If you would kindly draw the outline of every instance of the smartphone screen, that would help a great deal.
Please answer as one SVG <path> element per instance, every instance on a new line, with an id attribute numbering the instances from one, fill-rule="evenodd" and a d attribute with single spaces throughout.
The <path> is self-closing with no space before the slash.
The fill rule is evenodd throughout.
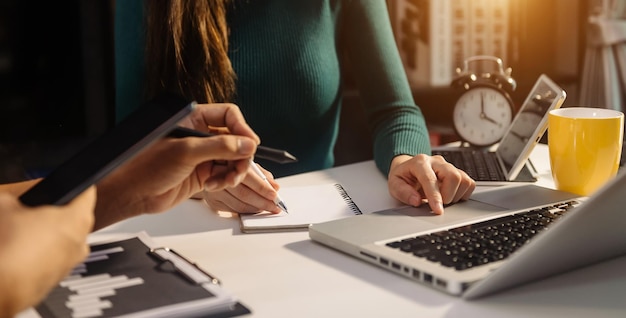
<path id="1" fill-rule="evenodd" d="M 76 154 L 53 170 L 42 180 L 20 196 L 20 201 L 24 204 L 31 206 L 46 205 L 64 205 L 93 184 L 97 182 L 121 164 L 131 158 L 144 148 L 173 129 L 177 123 L 193 110 L 195 103 L 186 101 L 175 95 L 162 95 L 139 108 L 111 129 L 89 143 Z"/>

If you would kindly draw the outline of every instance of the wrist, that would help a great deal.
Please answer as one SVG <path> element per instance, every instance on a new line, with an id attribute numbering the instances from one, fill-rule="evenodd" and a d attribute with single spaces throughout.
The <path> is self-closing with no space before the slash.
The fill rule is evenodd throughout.
<path id="1" fill-rule="evenodd" d="M 394 157 L 393 158 L 390 165 L 390 171 L 391 171 L 397 166 L 413 158 L 411 156 L 403 154 L 402 154 Z"/>
<path id="2" fill-rule="evenodd" d="M 133 199 L 132 191 L 128 191 L 129 187 L 127 183 L 126 186 L 120 186 L 121 182 L 130 182 L 122 178 L 118 183 L 117 173 L 114 173 L 109 176 L 97 184 L 97 198 L 95 212 L 95 218 L 94 231 L 123 220 L 143 214 L 140 201 Z"/>

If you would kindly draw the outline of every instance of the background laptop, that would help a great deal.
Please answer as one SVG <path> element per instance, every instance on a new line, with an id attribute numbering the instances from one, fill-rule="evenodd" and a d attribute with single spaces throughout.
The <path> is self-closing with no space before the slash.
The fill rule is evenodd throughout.
<path id="1" fill-rule="evenodd" d="M 503 137 L 495 151 L 487 151 L 465 147 L 438 147 L 433 149 L 432 154 L 442 156 L 458 168 L 463 170 L 479 184 L 516 181 L 525 182 L 532 182 L 536 181 L 534 169 L 528 158 L 532 150 L 542 137 L 547 127 L 547 114 L 550 110 L 561 107 L 566 97 L 565 91 L 555 84 L 547 75 L 541 74 L 514 118 L 509 128 Z"/>
<path id="2" fill-rule="evenodd" d="M 626 225 L 626 214 L 622 211 L 626 203 L 626 174 L 620 172 L 618 176 L 582 203 L 572 194 L 528 184 L 500 187 L 474 194 L 470 200 L 447 207 L 444 215 L 436 216 L 425 206 L 418 208 L 408 207 L 382 211 L 311 225 L 309 232 L 310 239 L 444 292 L 469 298 L 476 298 L 507 288 L 621 255 L 626 253 L 626 236 L 622 233 Z M 480 232 L 481 238 L 474 240 L 473 232 Z M 454 264 L 454 256 L 461 260 Z M 466 258 L 469 252 L 474 258 Z"/>

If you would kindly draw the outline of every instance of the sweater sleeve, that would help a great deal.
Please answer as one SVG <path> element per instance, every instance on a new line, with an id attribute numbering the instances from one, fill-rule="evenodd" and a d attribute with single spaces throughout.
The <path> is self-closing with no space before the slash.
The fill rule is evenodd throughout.
<path id="1" fill-rule="evenodd" d="M 395 42 L 385 1 L 375 0 L 354 0 L 342 9 L 342 25 L 346 47 L 365 111 L 370 129 L 373 133 L 374 158 L 378 167 L 387 177 L 391 161 L 395 156 L 403 154 L 414 156 L 421 153 L 430 154 L 431 150 L 426 124 L 421 111 L 414 101 Z"/>

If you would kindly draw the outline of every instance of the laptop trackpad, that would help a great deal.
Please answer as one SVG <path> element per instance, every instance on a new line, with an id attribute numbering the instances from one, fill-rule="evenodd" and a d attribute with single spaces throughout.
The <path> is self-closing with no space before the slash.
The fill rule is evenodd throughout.
<path id="1" fill-rule="evenodd" d="M 577 195 L 534 185 L 520 185 L 518 186 L 505 186 L 474 193 L 468 201 L 461 202 L 445 207 L 445 212 L 441 216 L 433 214 L 430 208 L 425 204 L 419 207 L 406 207 L 398 209 L 376 212 L 377 214 L 394 213 L 398 213 L 413 217 L 417 220 L 443 226 L 450 225 L 477 218 L 484 217 L 508 211 L 527 209 L 539 206 L 543 206 L 562 201 L 570 200 L 578 197 Z"/>
<path id="2" fill-rule="evenodd" d="M 445 207 L 445 211 L 443 215 L 437 215 L 433 213 L 426 203 L 419 207 L 405 207 L 397 209 L 375 212 L 375 214 L 394 214 L 398 213 L 413 217 L 417 220 L 426 222 L 431 224 L 443 226 L 454 224 L 479 217 L 487 216 L 494 213 L 507 211 L 508 209 L 472 200 L 466 201 Z"/>
<path id="3" fill-rule="evenodd" d="M 528 209 L 533 207 L 548 205 L 580 197 L 574 194 L 529 184 L 517 186 L 501 187 L 476 193 L 471 196 L 471 200 L 479 201 L 488 204 L 512 210 Z"/>

